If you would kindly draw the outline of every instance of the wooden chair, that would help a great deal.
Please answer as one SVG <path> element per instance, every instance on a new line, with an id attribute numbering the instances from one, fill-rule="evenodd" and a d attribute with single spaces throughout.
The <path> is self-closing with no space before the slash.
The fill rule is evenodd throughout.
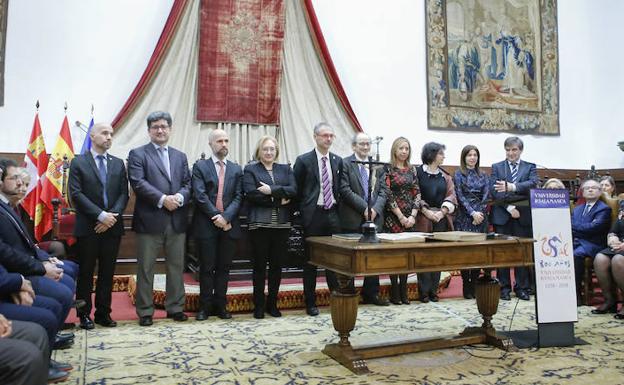
<path id="1" fill-rule="evenodd" d="M 584 271 L 583 280 L 582 303 L 587 306 L 590 305 L 594 295 L 593 278 L 594 274 L 593 267 L 593 258 L 587 255 L 584 259 Z M 604 194 L 599 198 L 608 205 L 612 209 L 611 218 L 612 225 L 618 218 L 618 214 L 620 206 L 620 200 L 617 198 L 612 198 L 608 197 Z"/>

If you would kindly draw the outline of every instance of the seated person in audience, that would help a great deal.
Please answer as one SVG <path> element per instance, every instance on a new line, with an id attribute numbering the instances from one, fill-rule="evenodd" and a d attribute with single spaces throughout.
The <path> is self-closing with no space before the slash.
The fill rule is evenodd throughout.
<path id="1" fill-rule="evenodd" d="M 574 260 L 577 289 L 577 296 L 579 296 L 584 267 L 584 258 L 588 256 L 594 258 L 597 253 L 606 246 L 605 243 L 606 237 L 611 221 L 611 208 L 599 199 L 602 192 L 598 182 L 594 180 L 586 180 L 580 185 L 585 203 L 576 207 L 573 211 L 571 220 L 574 249 Z"/>
<path id="2" fill-rule="evenodd" d="M 543 188 L 546 189 L 566 189 L 565 185 L 563 183 L 560 179 L 554 178 L 550 178 L 544 183 Z"/>
<path id="3" fill-rule="evenodd" d="M 18 273 L 26 277 L 32 284 L 35 294 L 48 296 L 58 301 L 61 305 L 63 310 L 58 323 L 63 323 L 72 305 L 75 287 L 74 280 L 64 273 L 63 269 L 58 266 L 59 261 L 38 248 L 27 232 L 20 219 L 8 204 L 8 198 L 2 191 L 12 191 L 10 185 L 15 184 L 17 175 L 13 175 L 14 162 L 6 159 L 0 159 L 1 182 L 0 189 L 0 263 L 10 272 Z M 10 186 L 5 187 L 5 183 Z"/>
<path id="4" fill-rule="evenodd" d="M 63 349 L 69 347 L 73 344 L 73 335 L 69 335 L 64 337 L 58 337 L 57 333 L 59 325 L 58 317 L 62 311 L 61 305 L 53 299 L 40 295 L 36 296 L 29 281 L 19 274 L 15 273 L 8 273 L 1 264 L 0 266 L 0 313 L 4 314 L 8 319 L 35 323 L 41 326 L 46 330 L 48 338 L 48 346 L 54 349 Z M 60 373 L 54 373 L 63 370 L 72 370 L 71 365 L 63 364 L 50 360 L 48 355 L 45 360 L 50 363 L 50 377 L 57 377 Z"/>
<path id="5" fill-rule="evenodd" d="M 613 177 L 607 175 L 602 177 L 601 177 L 599 181 L 602 191 L 608 198 L 616 198 L 617 196 L 615 186 L 615 182 Z"/>
<path id="6" fill-rule="evenodd" d="M 617 310 L 617 297 L 616 293 L 617 289 L 624 290 L 624 219 L 618 219 L 613 225 L 607 237 L 607 247 L 598 253 L 594 260 L 594 269 L 605 300 L 603 304 L 597 308 L 592 310 L 593 314 L 615 313 Z M 620 320 L 624 319 L 624 308 L 613 317 Z"/>
<path id="7" fill-rule="evenodd" d="M 68 376 L 68 372 L 49 369 L 49 347 L 45 332 L 40 326 L 32 322 L 12 321 L 7 320 L 4 315 L 0 314 L 0 369 L 0 384 L 29 385 L 41 385 L 65 380 Z"/>

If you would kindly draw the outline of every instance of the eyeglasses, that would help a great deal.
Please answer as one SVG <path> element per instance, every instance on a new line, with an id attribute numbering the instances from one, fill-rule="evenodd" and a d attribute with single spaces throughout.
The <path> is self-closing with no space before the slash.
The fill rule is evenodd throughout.
<path id="1" fill-rule="evenodd" d="M 20 180 L 23 178 L 19 175 L 11 175 L 13 176 L 8 176 L 4 179 L 6 180 L 15 181 Z"/>
<path id="2" fill-rule="evenodd" d="M 260 150 L 263 152 L 270 153 L 274 153 L 276 152 L 276 148 L 274 147 L 265 147 Z"/>
<path id="3" fill-rule="evenodd" d="M 369 142 L 357 142 L 356 144 L 359 146 L 364 147 L 368 147 L 372 144 Z"/>
<path id="4" fill-rule="evenodd" d="M 326 139 L 331 139 L 335 137 L 335 135 L 331 133 L 326 133 L 328 134 L 320 134 L 316 135 L 316 136 Z"/>
<path id="5" fill-rule="evenodd" d="M 169 129 L 170 126 L 168 125 L 153 125 L 149 127 L 151 130 L 155 130 L 156 131 L 161 130 L 165 131 L 165 130 Z"/>

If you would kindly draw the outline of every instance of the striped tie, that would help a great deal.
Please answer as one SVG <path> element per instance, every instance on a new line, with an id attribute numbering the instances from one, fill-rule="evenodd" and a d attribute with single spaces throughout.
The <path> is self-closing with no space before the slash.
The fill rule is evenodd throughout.
<path id="1" fill-rule="evenodd" d="M 323 197 L 324 209 L 329 210 L 332 205 L 332 189 L 327 166 L 327 158 L 328 157 L 324 156 L 321 158 L 322 162 L 322 177 L 321 175 L 322 185 Z"/>
<path id="2" fill-rule="evenodd" d="M 369 178 L 368 171 L 364 165 L 360 165 L 360 179 L 363 190 L 363 197 L 364 201 L 368 201 L 369 180 Z"/>
<path id="3" fill-rule="evenodd" d="M 512 183 L 516 183 L 517 179 L 518 169 L 518 163 L 516 162 L 511 162 L 511 181 Z"/>

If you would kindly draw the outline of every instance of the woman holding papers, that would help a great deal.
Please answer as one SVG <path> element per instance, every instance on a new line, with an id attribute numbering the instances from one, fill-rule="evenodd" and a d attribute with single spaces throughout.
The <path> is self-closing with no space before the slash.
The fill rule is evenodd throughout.
<path id="1" fill-rule="evenodd" d="M 450 175 L 440 167 L 445 159 L 445 145 L 433 142 L 424 145 L 421 153 L 422 165 L 417 168 L 417 173 L 423 204 L 421 210 L 422 215 L 418 216 L 416 227 L 417 231 L 430 232 L 437 232 L 453 230 L 452 215 L 455 211 L 457 203 L 453 181 Z M 440 278 L 440 272 L 417 273 L 420 301 L 424 303 L 431 301 L 438 302 L 437 294 Z"/>
<path id="2" fill-rule="evenodd" d="M 399 137 L 393 143 L 391 149 L 391 165 L 385 171 L 385 180 L 388 188 L 384 222 L 384 232 L 396 233 L 415 230 L 416 217 L 421 206 L 421 201 L 416 168 L 410 165 L 411 149 L 409 141 L 403 137 Z M 410 303 L 407 294 L 407 274 L 390 275 L 391 283 L 391 289 L 390 302 L 397 305 Z"/>
<path id="3" fill-rule="evenodd" d="M 454 178 L 455 190 L 458 203 L 457 211 L 454 222 L 455 230 L 486 233 L 488 226 L 486 209 L 489 196 L 488 180 L 488 176 L 479 169 L 480 154 L 478 148 L 472 145 L 466 145 L 461 152 L 460 167 L 455 173 Z M 463 286 L 463 296 L 467 299 L 471 299 L 475 298 L 475 284 L 481 269 L 469 269 L 461 271 Z"/>

